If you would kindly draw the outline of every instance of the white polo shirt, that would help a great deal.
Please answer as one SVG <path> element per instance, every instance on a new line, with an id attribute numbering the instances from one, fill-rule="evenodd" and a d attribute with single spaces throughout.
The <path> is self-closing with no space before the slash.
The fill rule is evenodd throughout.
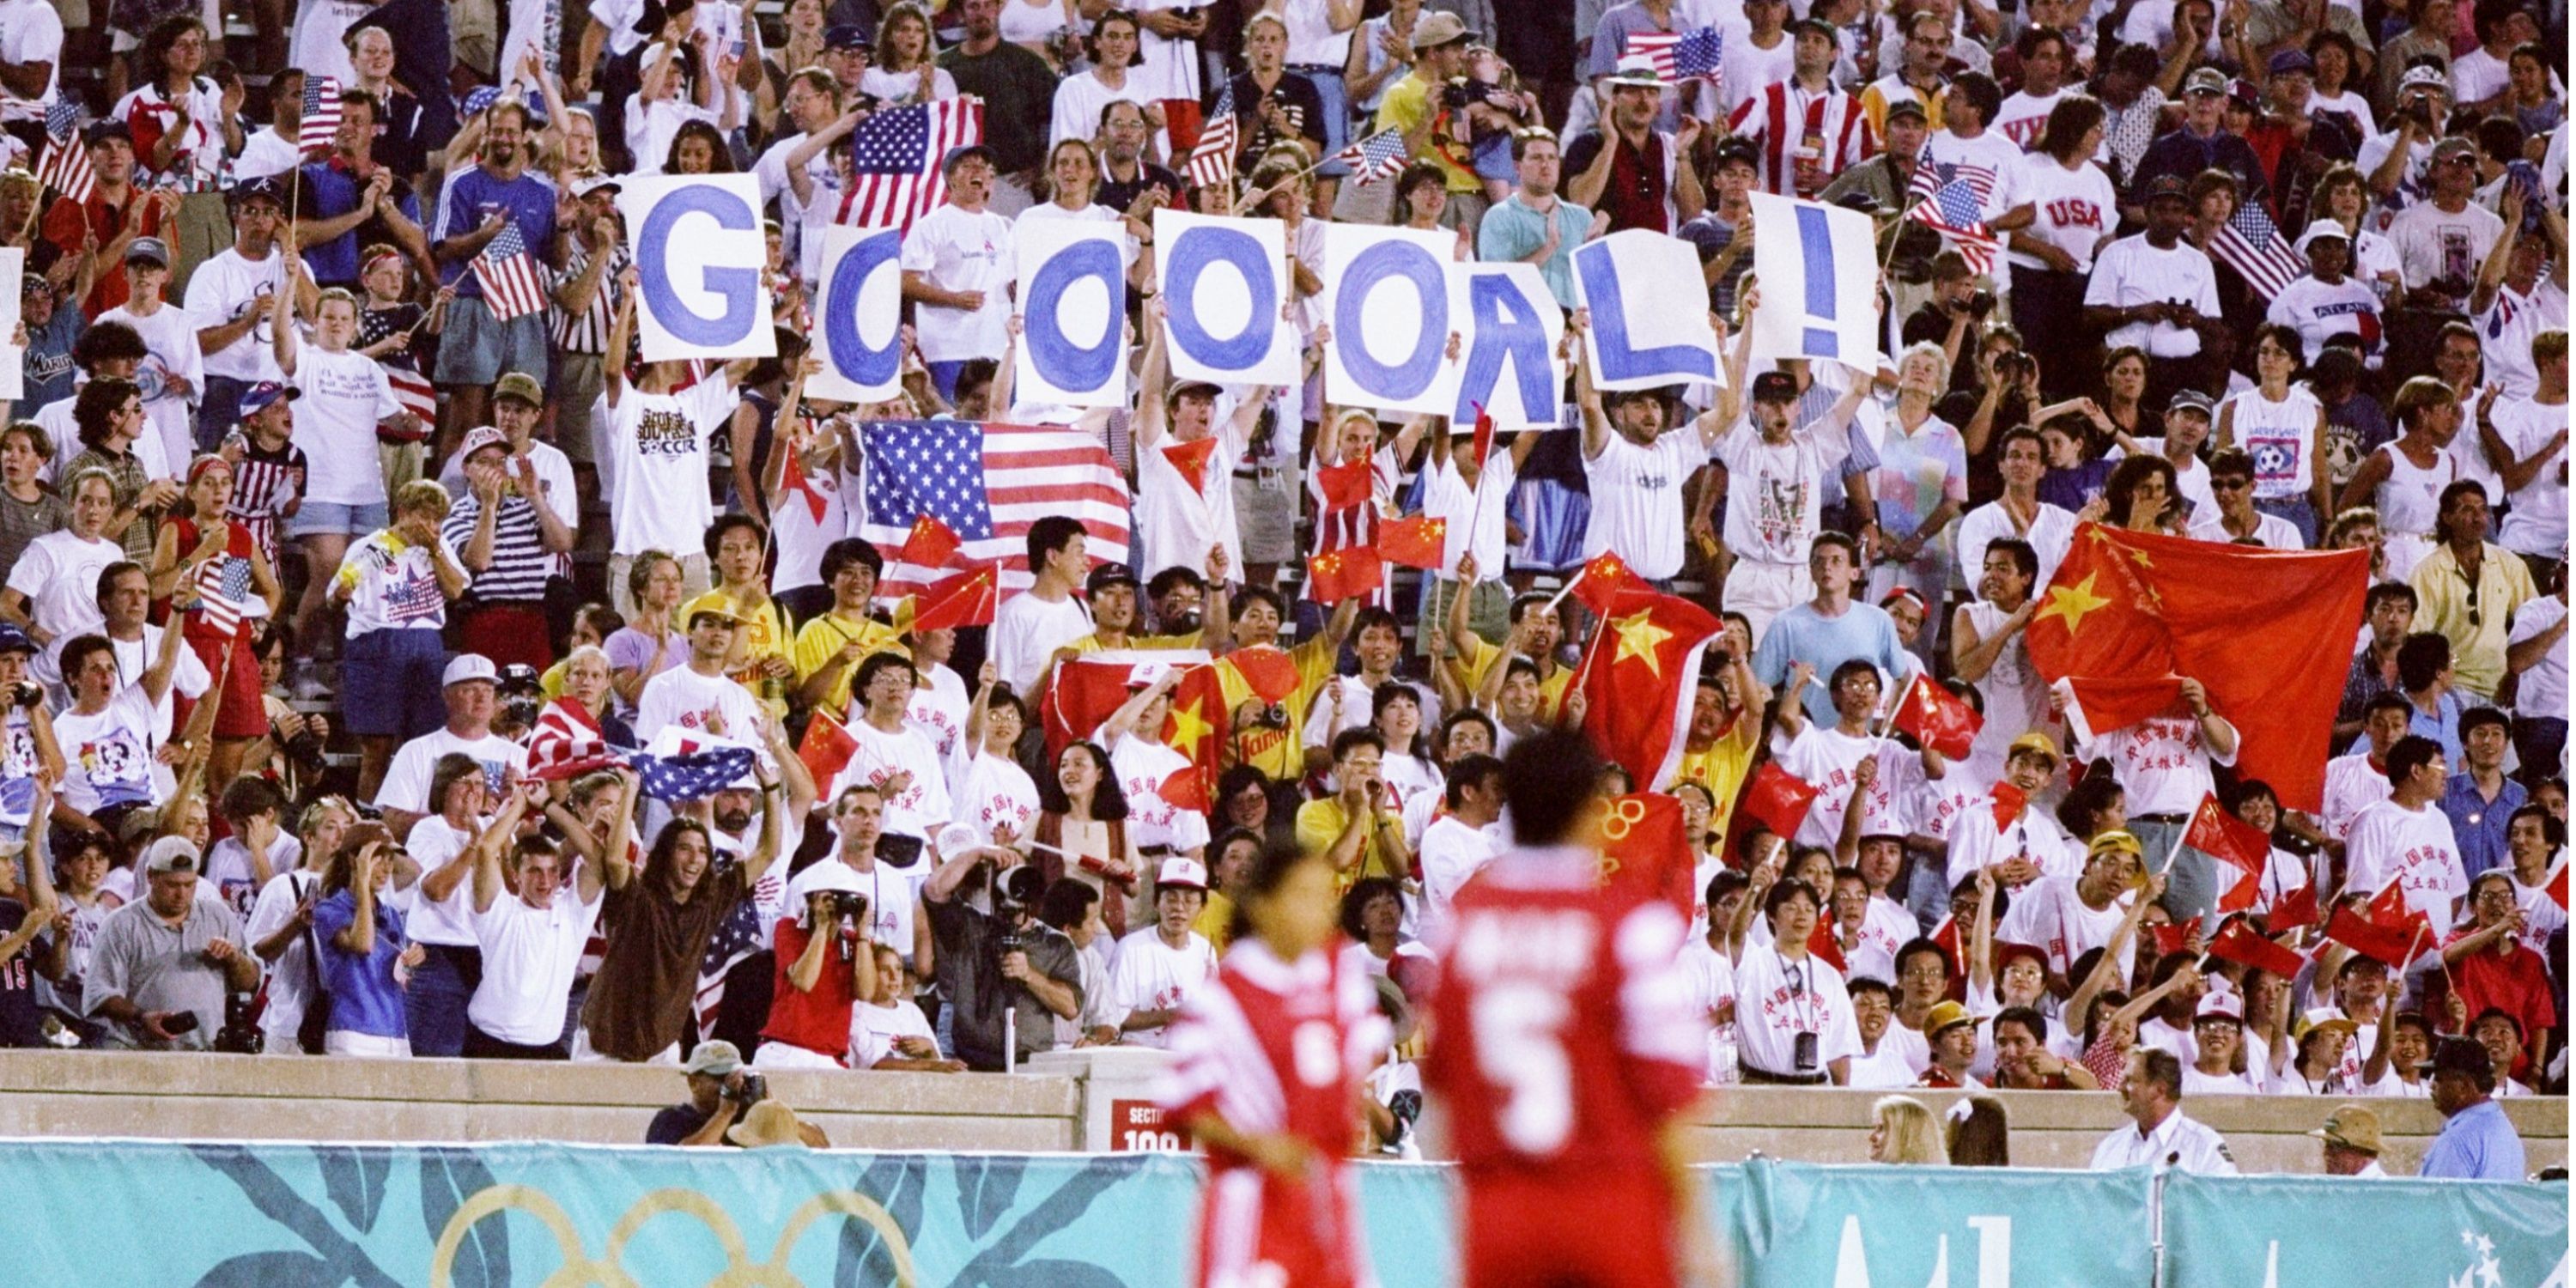
<path id="1" fill-rule="evenodd" d="M 522 898 L 502 891 L 489 910 L 470 913 L 473 929 L 482 949 L 482 979 L 468 1004 L 467 1017 L 478 1030 L 501 1041 L 528 1046 L 550 1045 L 563 1035 L 566 1004 L 581 953 L 604 905 L 604 892 L 586 904 L 579 902 L 576 883 L 568 872 L 563 886 L 546 909 L 533 908 Z M 459 899 L 472 897 L 460 888 Z"/>

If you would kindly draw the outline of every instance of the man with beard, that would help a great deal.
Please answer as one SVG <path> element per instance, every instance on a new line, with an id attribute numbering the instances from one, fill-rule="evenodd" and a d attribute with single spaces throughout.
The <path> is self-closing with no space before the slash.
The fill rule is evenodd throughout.
<path id="1" fill-rule="evenodd" d="M 506 98 L 488 111 L 484 141 L 474 166 L 453 178 L 445 199 L 446 218 L 432 250 L 444 283 L 456 291 L 442 330 L 436 380 L 449 394 L 437 455 L 446 456 L 466 428 L 488 423 L 490 387 L 503 371 L 525 372 L 543 379 L 550 367 L 544 310 L 503 321 L 495 316 L 469 266 L 507 228 L 514 228 L 533 256 L 552 244 L 557 196 L 551 184 L 528 171 L 527 112 L 521 103 Z"/>
<path id="2" fill-rule="evenodd" d="M 680 818 L 666 825 L 639 873 L 629 851 L 637 783 L 631 771 L 620 769 L 624 806 L 616 812 L 613 830 L 600 849 L 606 865 L 608 931 L 601 964 L 584 1004 L 573 1059 L 676 1064 L 694 996 L 697 972 L 709 938 L 774 862 L 780 850 L 778 784 L 763 771 L 761 793 L 774 807 L 763 811 L 761 843 L 739 863 L 715 866 L 715 849 L 702 823 Z"/>

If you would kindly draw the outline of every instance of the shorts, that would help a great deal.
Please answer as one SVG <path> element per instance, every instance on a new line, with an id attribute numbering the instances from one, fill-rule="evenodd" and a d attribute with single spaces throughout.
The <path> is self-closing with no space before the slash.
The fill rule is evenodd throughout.
<path id="1" fill-rule="evenodd" d="M 527 372 L 542 379 L 549 368 L 550 345 L 544 309 L 505 321 L 496 319 L 481 297 L 459 296 L 450 304 L 441 337 L 434 379 L 439 384 L 489 386 L 505 371 Z"/>
<path id="2" fill-rule="evenodd" d="M 1299 504 L 1297 491 L 1290 486 L 1262 487 L 1257 477 L 1236 476 L 1231 482 L 1236 512 L 1237 533 L 1246 563 L 1283 564 L 1297 560 L 1296 526 Z M 1294 481 L 1292 470 L 1285 476 Z"/>
<path id="3" fill-rule="evenodd" d="M 1678 1282 L 1675 1199 L 1661 1173 L 1642 1168 L 1635 1172 L 1540 1176 L 1464 1176 L 1465 1217 L 1460 1250 L 1463 1288 L 1670 1288 Z"/>
<path id="4" fill-rule="evenodd" d="M 440 728 L 446 719 L 441 680 L 448 654 L 438 630 L 398 628 L 367 631 L 349 638 L 343 650 L 341 706 L 348 732 L 361 737 L 413 738 Z"/>
<path id="5" fill-rule="evenodd" d="M 1500 645 L 1506 633 L 1511 592 L 1507 582 L 1489 577 L 1476 585 L 1470 595 L 1468 622 L 1471 629 L 1489 644 Z M 1427 578 L 1423 605 L 1415 635 L 1415 652 L 1427 658 L 1448 644 L 1447 629 L 1450 599 L 1457 593 L 1457 581 L 1445 578 Z"/>
<path id="6" fill-rule="evenodd" d="M 405 485 L 422 477 L 427 444 L 423 442 L 390 442 L 380 439 L 377 446 L 381 476 L 387 497 L 393 497 Z"/>
<path id="7" fill-rule="evenodd" d="M 1782 613 L 1815 597 L 1812 576 L 1806 566 L 1765 562 L 1741 557 L 1731 567 L 1723 585 L 1723 609 L 1743 614 L 1748 620 L 1752 642 L 1758 645 L 1772 620 Z"/>
<path id="8" fill-rule="evenodd" d="M 412 1055 L 408 1037 L 384 1037 L 347 1030 L 331 1030 L 326 1033 L 324 1040 L 324 1055 L 390 1059 L 409 1059 Z"/>
<path id="9" fill-rule="evenodd" d="M 456 614 L 461 620 L 459 642 L 461 651 L 482 654 L 499 667 L 521 662 L 542 672 L 555 662 L 548 622 L 543 604 L 526 602 L 490 602 L 456 606 Z"/>
<path id="10" fill-rule="evenodd" d="M 590 463 L 596 458 L 590 432 L 591 409 L 604 392 L 604 362 L 600 354 L 561 353 L 556 356 L 548 396 L 554 419 L 552 442 L 573 462 Z"/>
<path id="11" fill-rule="evenodd" d="M 289 536 L 300 537 L 313 535 L 359 537 L 390 526 L 389 504 L 381 501 L 354 505 L 318 501 L 308 498 L 288 521 Z"/>
<path id="12" fill-rule="evenodd" d="M 624 1063 L 615 1057 L 600 1052 L 592 1046 L 586 1027 L 576 1030 L 571 1041 L 570 1058 L 573 1063 Z M 681 1046 L 675 1042 L 640 1063 L 676 1068 L 682 1064 Z"/>

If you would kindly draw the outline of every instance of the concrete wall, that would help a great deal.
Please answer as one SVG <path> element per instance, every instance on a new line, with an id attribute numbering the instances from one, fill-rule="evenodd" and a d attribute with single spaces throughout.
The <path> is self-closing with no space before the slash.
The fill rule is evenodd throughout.
<path id="1" fill-rule="evenodd" d="M 172 1139 L 442 1141 L 533 1139 L 603 1143 L 638 1143 L 653 1112 L 686 1096 L 679 1073 L 661 1068 L 436 1060 L 378 1061 L 210 1055 L 0 1052 L 0 1136 L 116 1136 Z M 1052 1151 L 1115 1148 L 1110 1103 L 1148 1098 L 1165 1057 L 1157 1051 L 1116 1049 L 1050 1054 L 1023 1075 L 776 1073 L 772 1093 L 823 1128 L 837 1146 L 877 1149 Z M 1740 1086 L 1711 1094 L 1692 1114 L 1696 1154 L 1706 1161 L 1737 1161 L 1754 1154 L 1816 1162 L 1862 1162 L 1876 1093 Z M 2326 1099 L 2283 1097 L 2196 1097 L 2186 1111 L 2220 1131 L 2246 1171 L 2304 1173 L 2318 1171 L 2317 1143 L 2305 1135 L 2333 1106 Z M 2096 1093 L 2006 1092 L 2014 1164 L 2082 1168 L 2102 1135 L 2125 1122 L 2113 1097 Z M 2441 1120 L 2427 1101 L 2371 1100 L 2383 1123 L 2390 1172 L 2411 1175 Z M 2535 1170 L 2567 1161 L 2568 1105 L 2556 1098 L 2504 1101 Z M 1937 1113 L 1958 1097 L 1956 1092 L 1912 1091 Z"/>

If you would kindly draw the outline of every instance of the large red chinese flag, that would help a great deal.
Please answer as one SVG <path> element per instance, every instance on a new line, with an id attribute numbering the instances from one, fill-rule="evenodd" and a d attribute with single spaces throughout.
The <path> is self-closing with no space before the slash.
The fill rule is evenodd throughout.
<path id="1" fill-rule="evenodd" d="M 1072 742 L 1092 739 L 1099 726 L 1130 698 L 1129 678 L 1135 664 L 1147 656 L 1134 651 L 1074 659 L 1057 667 L 1053 684 L 1041 709 L 1050 760 Z M 1227 716 L 1215 667 L 1186 654 L 1178 658 L 1153 659 L 1181 668 L 1181 678 L 1171 687 L 1171 710 L 1162 732 L 1167 745 L 1192 760 L 1207 783 L 1213 784 L 1221 768 L 1219 761 L 1226 738 Z"/>
<path id="2" fill-rule="evenodd" d="M 1681 753 L 1703 646 L 1721 630 L 1721 622 L 1693 602 L 1645 589 L 1622 589 L 1610 604 L 1582 662 L 1586 731 L 1606 757 L 1626 768 L 1637 786 L 1651 791 L 1668 783 Z"/>
<path id="3" fill-rule="evenodd" d="M 2025 636 L 2032 659 L 2044 677 L 2072 680 L 2080 716 L 2098 734 L 2172 709 L 2179 676 L 2200 680 L 2213 706 L 2242 736 L 2236 772 L 2272 784 L 2286 807 L 2320 808 L 2327 747 L 2316 731 L 2329 727 L 2340 701 L 2368 582 L 2366 551 L 2282 552 L 2123 531 L 2086 523 L 2054 574 Z"/>
<path id="4" fill-rule="evenodd" d="M 1918 673 L 1908 684 L 1893 718 L 1893 727 L 1949 759 L 1967 758 L 1984 719 L 1967 703 L 1944 686 Z"/>
<path id="5" fill-rule="evenodd" d="M 1764 762 L 1750 777 L 1736 813 L 1759 822 L 1784 841 L 1793 838 L 1820 792 L 1818 788 L 1791 774 L 1774 762 Z"/>
<path id="6" fill-rule="evenodd" d="M 1646 896 L 1667 899 L 1687 918 L 1695 903 L 1691 886 L 1695 871 L 1695 857 L 1690 849 L 1678 797 L 1656 792 L 1637 792 L 1605 801 L 1598 823 L 1605 886 L 1632 889 Z"/>

